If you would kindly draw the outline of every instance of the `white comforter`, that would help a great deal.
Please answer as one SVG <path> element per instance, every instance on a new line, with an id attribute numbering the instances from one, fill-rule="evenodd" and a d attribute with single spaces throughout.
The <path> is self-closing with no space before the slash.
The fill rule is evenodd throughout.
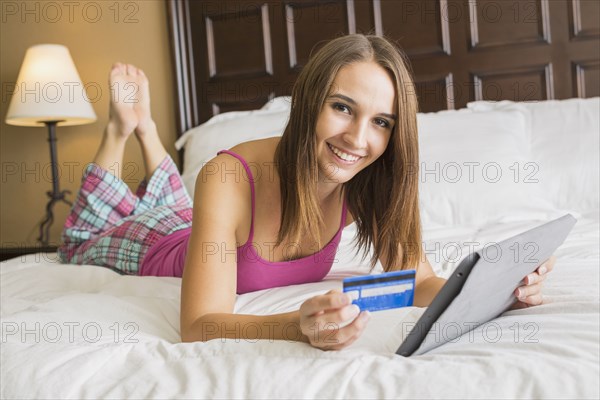
<path id="1" fill-rule="evenodd" d="M 565 243 L 557 252 L 558 260 L 544 287 L 546 303 L 536 307 L 510 312 L 451 343 L 442 346 L 423 356 L 404 358 L 393 354 L 404 336 L 402 323 L 415 321 L 424 310 L 414 307 L 374 313 L 364 336 L 348 349 L 336 352 L 324 352 L 297 342 L 215 340 L 204 343 L 179 343 L 179 311 L 180 279 L 121 276 L 103 267 L 63 265 L 56 263 L 51 255 L 33 255 L 8 261 L 1 265 L 1 318 L 2 322 L 1 375 L 1 398 L 200 398 L 357 398 L 483 398 L 599 398 L 599 227 L 597 214 L 581 218 Z M 265 314 L 287 311 L 297 308 L 306 298 L 340 286 L 342 277 L 366 272 L 352 258 L 347 246 L 353 233 L 351 228 L 345 231 L 337 264 L 325 280 L 319 283 L 272 289 L 238 296 L 235 312 Z M 440 275 L 448 276 L 459 261 L 444 262 L 438 253 L 449 251 L 448 243 L 476 241 L 482 243 L 500 240 L 540 223 L 530 221 L 469 229 L 438 229 L 424 232 L 429 249 L 435 249 L 434 242 L 440 242 L 439 251 L 428 255 Z"/>

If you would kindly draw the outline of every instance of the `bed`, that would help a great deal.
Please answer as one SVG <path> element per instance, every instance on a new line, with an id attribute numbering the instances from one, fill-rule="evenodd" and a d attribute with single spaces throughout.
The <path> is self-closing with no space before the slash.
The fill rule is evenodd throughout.
<path id="1" fill-rule="evenodd" d="M 103 267 L 59 264 L 55 254 L 41 253 L 14 258 L 1 264 L 1 398 L 512 398 L 598 398 L 600 394 L 600 237 L 599 194 L 600 98 L 591 96 L 583 71 L 580 75 L 581 84 L 567 87 L 589 91 L 556 96 L 561 87 L 554 87 L 555 93 L 538 101 L 522 102 L 523 98 L 486 100 L 473 94 L 465 99 L 444 95 L 444 102 L 431 101 L 418 116 L 420 142 L 421 180 L 420 193 L 425 251 L 437 274 L 447 278 L 471 249 L 480 248 L 569 212 L 579 220 L 564 244 L 556 251 L 557 263 L 544 286 L 544 305 L 509 312 L 426 354 L 407 359 L 393 354 L 407 333 L 405 327 L 416 321 L 425 309 L 412 307 L 376 312 L 361 339 L 342 351 L 323 352 L 306 344 L 286 341 L 224 340 L 181 344 L 179 328 L 180 278 L 123 276 Z M 178 91 L 179 128 L 182 132 L 175 146 L 182 150 L 183 179 L 187 187 L 192 188 L 198 170 L 218 151 L 243 141 L 280 135 L 289 113 L 289 99 L 283 87 L 290 77 L 245 74 L 246 84 L 271 77 L 281 84 L 276 89 L 248 101 L 226 96 L 218 99 L 191 93 L 199 77 L 185 66 L 195 65 L 199 74 L 202 55 L 192 51 L 190 24 L 201 13 L 224 13 L 219 9 L 195 9 L 191 2 L 168 3 L 172 21 L 174 54 L 178 54 L 176 75 L 185 91 Z M 236 297 L 235 313 L 271 314 L 297 309 L 305 299 L 341 286 L 341 278 L 369 273 L 367 262 L 353 251 L 354 225 L 345 228 L 333 268 L 322 282 L 252 292 Z M 360 16 L 363 2 L 327 2 L 332 19 L 341 3 L 347 24 L 351 11 Z M 234 9 L 214 21 L 228 21 L 236 13 L 252 14 L 256 9 Z M 283 16 L 292 5 L 285 2 L 265 2 L 270 7 L 280 3 Z M 414 49 L 415 69 L 427 55 Z M 227 78 L 217 76 L 210 82 L 218 84 Z M 357 17 L 354 30 L 365 24 Z M 303 3 L 306 16 L 311 2 Z M 454 79 L 464 72 L 453 71 Z M 380 2 L 364 2 L 374 7 Z M 262 4 L 256 12 L 265 13 Z"/>

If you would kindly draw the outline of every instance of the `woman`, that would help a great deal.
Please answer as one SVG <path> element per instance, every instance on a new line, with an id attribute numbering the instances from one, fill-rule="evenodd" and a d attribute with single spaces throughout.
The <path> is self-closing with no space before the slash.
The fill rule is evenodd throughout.
<path id="1" fill-rule="evenodd" d="M 272 287 L 321 280 L 328 272 L 344 226 L 356 221 L 360 247 L 374 246 L 373 266 L 380 259 L 385 271 L 416 268 L 415 306 L 428 306 L 446 280 L 436 276 L 422 251 L 418 199 L 418 177 L 409 166 L 418 166 L 417 101 L 413 83 L 402 55 L 390 42 L 377 36 L 348 35 L 324 44 L 302 70 L 293 89 L 290 119 L 282 137 L 247 142 L 221 152 L 199 174 L 196 182 L 193 212 L 176 169 L 159 140 L 150 115 L 148 83 L 141 69 L 116 63 L 111 72 L 111 85 L 130 83 L 140 85 L 135 105 L 112 100 L 110 118 L 102 143 L 93 164 L 87 168 L 78 200 L 65 226 L 62 256 L 68 262 L 105 265 L 129 274 L 182 276 L 181 335 L 183 341 L 203 341 L 215 338 L 284 339 L 303 341 L 322 349 L 342 349 L 359 338 L 369 319 L 368 312 L 360 312 L 345 294 L 335 290 L 306 300 L 297 311 L 265 316 L 233 314 L 236 294 Z M 141 144 L 149 180 L 143 183 L 135 196 L 107 170 L 121 162 L 125 142 L 133 130 Z M 554 264 L 552 258 L 527 277 L 515 293 L 519 298 L 518 308 L 541 303 L 541 283 Z"/>

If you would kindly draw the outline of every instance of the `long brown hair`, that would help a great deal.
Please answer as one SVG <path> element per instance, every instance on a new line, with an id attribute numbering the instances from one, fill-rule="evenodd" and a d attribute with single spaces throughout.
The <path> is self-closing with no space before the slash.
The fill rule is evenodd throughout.
<path id="1" fill-rule="evenodd" d="M 418 140 L 416 116 L 418 105 L 414 85 L 405 55 L 384 37 L 354 34 L 337 38 L 327 43 L 315 53 L 301 71 L 292 91 L 290 118 L 274 156 L 280 179 L 281 203 L 281 227 L 278 235 L 277 246 L 287 238 L 297 243 L 302 235 L 309 232 L 321 246 L 320 230 L 323 220 L 317 197 L 317 186 L 319 170 L 317 159 L 316 121 L 338 72 L 343 66 L 362 61 L 375 62 L 389 72 L 395 86 L 397 120 L 387 147 L 382 156 L 343 185 L 348 207 L 357 224 L 357 252 L 373 245 L 374 251 L 371 268 L 382 258 L 386 271 L 412 268 L 416 268 L 421 257 L 421 228 L 418 199 Z"/>

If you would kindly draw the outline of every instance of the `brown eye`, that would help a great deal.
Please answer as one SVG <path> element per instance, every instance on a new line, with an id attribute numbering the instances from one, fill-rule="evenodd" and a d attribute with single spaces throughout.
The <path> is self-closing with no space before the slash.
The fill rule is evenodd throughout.
<path id="1" fill-rule="evenodd" d="M 378 117 L 375 121 L 377 125 L 378 125 L 384 128 L 389 128 L 390 126 L 389 122 L 387 120 L 379 118 Z"/>
<path id="2" fill-rule="evenodd" d="M 332 105 L 333 109 L 334 109 L 338 111 L 350 113 L 350 109 L 345 105 L 341 103 L 335 103 Z"/>

